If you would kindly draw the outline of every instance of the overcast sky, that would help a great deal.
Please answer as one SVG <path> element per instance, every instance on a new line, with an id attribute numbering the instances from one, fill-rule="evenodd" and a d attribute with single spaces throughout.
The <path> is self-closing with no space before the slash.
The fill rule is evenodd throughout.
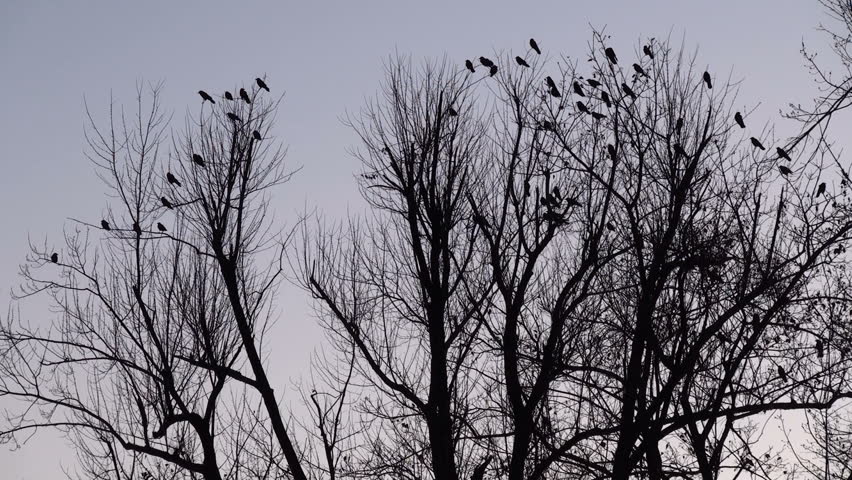
<path id="1" fill-rule="evenodd" d="M 98 221 L 107 199 L 84 154 L 84 97 L 95 114 L 104 117 L 111 93 L 118 103 L 133 104 L 137 81 L 164 81 L 163 106 L 174 115 L 177 128 L 188 108 L 198 109 L 197 89 L 220 93 L 265 74 L 273 93 L 287 92 L 274 134 L 289 147 L 288 162 L 304 170 L 272 200 L 280 221 L 292 220 L 298 211 L 315 206 L 338 218 L 360 205 L 353 176 L 359 166 L 346 150 L 355 145 L 355 138 L 339 119 L 347 112 L 356 112 L 377 89 L 383 75 L 382 62 L 396 51 L 416 58 L 445 56 L 456 61 L 510 50 L 525 51 L 528 38 L 535 37 L 546 54 L 583 57 L 592 27 L 606 28 L 620 57 L 630 58 L 640 38 L 669 36 L 699 50 L 699 66 L 707 65 L 717 76 L 744 80 L 738 101 L 744 110 L 758 106 L 751 122 L 776 122 L 780 107 L 812 98 L 815 89 L 803 67 L 799 50 L 803 39 L 825 52 L 826 40 L 814 27 L 827 20 L 815 0 L 619 1 L 576 2 L 440 1 L 236 2 L 206 1 L 65 1 L 1 0 L 0 7 L 0 90 L 4 95 L 0 125 L 0 314 L 12 303 L 8 291 L 20 282 L 16 269 L 28 252 L 28 239 L 61 247 L 61 232 L 69 217 Z M 285 288 L 278 303 L 283 307 L 273 337 L 276 341 L 273 370 L 286 404 L 299 401 L 285 386 L 303 370 L 312 350 L 321 346 L 321 336 L 301 295 Z M 0 445 L 0 477 L 14 479 L 61 478 L 61 467 L 74 467 L 74 454 L 52 433 L 42 432 L 26 446 L 15 453 Z M 20 305 L 23 315 L 45 326 L 51 320 L 40 300 L 29 300 Z"/>

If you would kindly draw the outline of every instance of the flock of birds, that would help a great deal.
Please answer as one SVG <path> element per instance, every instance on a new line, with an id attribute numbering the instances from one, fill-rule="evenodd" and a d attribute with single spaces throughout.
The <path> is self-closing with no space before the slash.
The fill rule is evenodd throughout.
<path id="1" fill-rule="evenodd" d="M 205 168 L 206 163 L 203 157 L 197 153 L 193 153 L 191 157 L 191 162 L 201 168 Z M 182 183 L 178 179 L 171 171 L 166 173 L 166 179 L 169 184 L 178 187 L 182 187 Z M 199 90 L 198 93 L 202 99 L 202 104 L 209 101 L 212 105 L 216 103 L 212 96 L 203 90 Z M 251 104 L 251 98 L 248 93 L 244 88 L 240 88 L 239 93 L 239 98 L 248 104 Z M 170 210 L 176 207 L 167 197 L 163 196 L 159 198 L 161 205 Z M 242 120 L 234 112 L 227 112 L 226 117 L 234 123 L 242 123 Z M 138 222 L 133 222 L 131 229 L 137 237 L 141 236 L 143 231 Z M 269 92 L 270 90 L 262 78 L 256 78 L 255 81 L 258 87 Z M 100 223 L 101 228 L 106 231 L 111 231 L 112 227 L 106 219 L 102 219 Z M 156 222 L 156 228 L 160 233 L 164 233 L 168 231 L 167 227 L 161 222 Z M 52 263 L 59 263 L 59 256 L 57 252 L 53 252 L 49 258 Z M 256 141 L 260 141 L 263 136 L 255 129 L 252 133 L 252 138 Z M 230 92 L 226 91 L 223 96 L 226 100 L 235 101 L 234 97 Z"/>

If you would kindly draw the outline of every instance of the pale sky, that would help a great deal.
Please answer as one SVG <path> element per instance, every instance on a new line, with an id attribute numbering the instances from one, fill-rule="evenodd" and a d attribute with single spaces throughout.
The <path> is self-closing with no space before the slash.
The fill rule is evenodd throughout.
<path id="1" fill-rule="evenodd" d="M 804 68 L 799 50 L 803 39 L 829 59 L 826 38 L 814 28 L 827 18 L 815 0 L 619 1 L 366 1 L 303 2 L 141 1 L 65 1 L 3 0 L 0 6 L 0 90 L 5 97 L 0 126 L 0 315 L 13 305 L 32 322 L 46 325 L 51 321 L 42 299 L 12 304 L 8 291 L 20 283 L 16 270 L 28 251 L 28 238 L 60 247 L 62 227 L 70 216 L 97 221 L 106 203 L 103 189 L 84 155 L 84 97 L 97 117 L 104 118 L 111 91 L 117 102 L 132 105 L 137 81 L 164 81 L 163 106 L 175 115 L 174 127 L 180 128 L 187 108 L 197 108 L 199 88 L 217 93 L 266 74 L 272 93 L 287 92 L 273 133 L 289 146 L 288 162 L 305 168 L 272 200 L 279 221 L 292 221 L 298 212 L 315 206 L 337 219 L 360 207 L 354 175 L 359 166 L 347 149 L 356 146 L 352 132 L 339 121 L 346 112 L 357 112 L 383 79 L 383 61 L 396 51 L 416 58 L 445 56 L 458 62 L 499 51 L 525 51 L 528 39 L 534 36 L 546 54 L 584 58 L 592 27 L 606 28 L 620 57 L 630 58 L 640 38 L 669 36 L 699 50 L 699 66 L 706 66 L 719 78 L 743 79 L 738 102 L 744 111 L 759 106 L 749 123 L 776 122 L 780 133 L 789 130 L 791 123 L 778 118 L 778 111 L 789 103 L 807 102 L 816 91 Z M 321 347 L 322 337 L 302 295 L 285 285 L 277 301 L 283 308 L 271 338 L 276 340 L 276 353 L 270 357 L 276 392 L 285 392 L 284 405 L 298 403 L 298 396 L 286 387 L 303 372 L 312 351 Z M 18 452 L 0 445 L 0 479 L 62 478 L 62 468 L 74 468 L 74 454 L 54 433 L 41 432 Z"/>

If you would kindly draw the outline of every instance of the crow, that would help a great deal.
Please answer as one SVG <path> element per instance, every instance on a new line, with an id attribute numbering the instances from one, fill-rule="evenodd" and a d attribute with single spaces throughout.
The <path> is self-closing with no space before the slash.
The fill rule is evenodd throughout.
<path id="1" fill-rule="evenodd" d="M 543 130 L 551 131 L 554 130 L 554 125 L 550 122 L 546 120 L 544 120 L 543 122 L 542 120 L 541 126 Z"/>
<path id="2" fill-rule="evenodd" d="M 788 175 L 792 173 L 792 170 L 789 168 L 783 165 L 780 165 L 778 168 L 782 175 Z"/>
<path id="3" fill-rule="evenodd" d="M 819 358 L 823 358 L 824 354 L 824 346 L 822 340 L 818 339 L 815 344 L 815 347 L 817 351 L 817 354 Z"/>
<path id="4" fill-rule="evenodd" d="M 606 116 L 606 115 L 596 112 L 591 112 L 592 117 L 596 120 L 600 120 L 607 117 Z"/>
<path id="5" fill-rule="evenodd" d="M 712 84 L 711 77 L 709 73 L 710 72 L 705 71 L 703 74 L 703 80 L 705 84 L 706 84 L 708 89 L 712 89 Z"/>
<path id="6" fill-rule="evenodd" d="M 586 97 L 579 82 L 575 81 L 573 83 L 573 89 L 576 94 L 582 97 Z"/>
<path id="7" fill-rule="evenodd" d="M 601 93 L 601 98 L 604 102 L 606 104 L 607 108 L 611 108 L 612 104 L 609 96 L 607 92 L 605 92 L 605 91 Z"/>
<path id="8" fill-rule="evenodd" d="M 787 374 L 782 366 L 778 365 L 778 373 L 782 381 L 786 383 L 788 379 Z"/>
<path id="9" fill-rule="evenodd" d="M 518 65 L 525 67 L 529 67 L 529 65 L 524 59 L 519 56 L 516 56 L 515 59 Z"/>
<path id="10" fill-rule="evenodd" d="M 458 115 L 458 113 L 454 108 L 450 107 L 449 106 L 447 112 L 449 116 L 454 117 Z"/>
<path id="11" fill-rule="evenodd" d="M 612 231 L 616 230 L 615 229 L 614 225 L 610 222 L 607 222 L 605 225 L 607 229 L 607 230 Z"/>
<path id="12" fill-rule="evenodd" d="M 597 88 L 601 85 L 600 82 L 594 79 L 587 79 L 587 83 L 593 88 Z"/>
<path id="13" fill-rule="evenodd" d="M 744 120 L 740 112 L 736 112 L 734 116 L 734 118 L 736 122 L 740 127 L 740 128 L 744 128 L 746 127 L 744 121 Z"/>
<path id="14" fill-rule="evenodd" d="M 228 100 L 233 101 L 234 99 L 233 95 L 228 91 L 227 90 L 224 94 L 224 97 Z"/>
<path id="15" fill-rule="evenodd" d="M 205 162 L 201 155 L 197 154 L 193 154 L 192 157 L 192 162 L 201 167 L 205 167 Z"/>
<path id="16" fill-rule="evenodd" d="M 548 75 L 545 79 L 545 81 L 548 87 L 552 88 L 556 87 L 556 85 L 552 78 L 549 76 Z"/>
<path id="17" fill-rule="evenodd" d="M 102 219 L 100 224 L 103 230 L 109 231 L 112 229 L 107 221 Z"/>
<path id="18" fill-rule="evenodd" d="M 241 121 L 239 117 L 235 114 L 231 112 L 226 113 L 226 117 L 230 120 L 235 122 L 239 122 Z"/>
<path id="19" fill-rule="evenodd" d="M 161 232 L 166 232 L 167 230 L 167 229 L 162 223 L 158 222 L 157 225 L 157 229 Z"/>
<path id="20" fill-rule="evenodd" d="M 476 72 L 473 64 L 471 60 L 465 60 L 465 65 L 468 70 L 472 73 Z"/>
<path id="21" fill-rule="evenodd" d="M 589 109 L 587 107 L 582 101 L 578 101 L 577 103 L 576 101 L 577 109 L 582 113 L 588 114 L 589 113 Z"/>
<path id="22" fill-rule="evenodd" d="M 137 236 L 140 236 L 142 233 L 142 231 L 138 223 L 136 222 L 134 222 L 132 226 L 132 230 L 136 233 Z"/>
<path id="23" fill-rule="evenodd" d="M 616 157 L 616 151 L 614 146 L 610 144 L 608 144 L 607 147 L 607 151 L 610 157 L 610 158 L 614 160 Z"/>
<path id="24" fill-rule="evenodd" d="M 58 263 L 59 258 L 58 257 L 58 253 L 54 252 L 51 256 L 50 259 L 52 263 Z"/>
<path id="25" fill-rule="evenodd" d="M 489 76 L 493 77 L 494 76 L 495 76 L 498 71 L 498 67 L 496 65 L 492 65 L 489 70 Z"/>
<path id="26" fill-rule="evenodd" d="M 753 137 L 751 137 L 750 140 L 753 146 L 760 149 L 761 150 L 765 150 L 765 148 L 762 144 L 757 138 Z"/>
<path id="27" fill-rule="evenodd" d="M 679 117 L 676 122 L 675 128 L 678 133 L 682 130 L 684 123 L 684 121 L 682 117 Z"/>
<path id="28" fill-rule="evenodd" d="M 561 94 L 559 90 L 554 86 L 555 87 L 551 87 L 549 91 L 550 95 L 556 98 L 561 98 Z"/>
<path id="29" fill-rule="evenodd" d="M 240 88 L 239 94 L 241 99 L 245 101 L 247 104 L 251 104 L 251 101 L 245 89 L 244 88 Z"/>
<path id="30" fill-rule="evenodd" d="M 528 41 L 530 46 L 538 55 L 541 55 L 541 51 L 536 41 L 532 38 Z"/>
<path id="31" fill-rule="evenodd" d="M 170 201 L 166 198 L 165 197 L 161 197 L 161 199 L 160 199 L 163 206 L 169 209 L 173 209 L 174 208 Z"/>
<path id="32" fill-rule="evenodd" d="M 494 62 L 487 58 L 481 56 L 479 59 L 480 63 L 487 68 L 494 66 Z"/>
<path id="33" fill-rule="evenodd" d="M 637 74 L 647 77 L 648 76 L 646 72 L 644 70 L 638 63 L 634 63 L 633 66 L 634 72 L 635 70 Z"/>
<path id="34" fill-rule="evenodd" d="M 206 92 L 202 90 L 199 90 L 198 93 L 202 98 L 202 103 L 205 101 L 209 101 L 213 104 L 215 104 L 215 102 L 211 96 Z"/>
<path id="35" fill-rule="evenodd" d="M 260 133 L 256 130 L 255 129 L 252 133 L 254 140 L 260 141 L 262 138 Z"/>
<path id="36" fill-rule="evenodd" d="M 607 47 L 605 50 L 605 54 L 609 62 L 613 64 L 617 64 L 617 57 L 614 51 L 611 47 Z"/>
<path id="37" fill-rule="evenodd" d="M 259 78 L 256 78 L 256 82 L 259 87 L 269 92 L 270 90 L 269 88 L 263 80 Z"/>
<path id="38" fill-rule="evenodd" d="M 182 186 L 181 182 L 177 180 L 177 179 L 171 172 L 167 172 L 167 173 L 166 177 L 169 184 L 174 184 L 180 187 Z"/>
<path id="39" fill-rule="evenodd" d="M 815 196 L 818 197 L 822 195 L 825 192 L 826 188 L 826 184 L 827 183 L 823 182 L 818 185 L 818 188 Z"/>
<path id="40" fill-rule="evenodd" d="M 776 151 L 779 156 L 779 158 L 782 158 L 788 161 L 792 161 L 788 154 L 783 148 L 777 146 Z"/>
<path id="41" fill-rule="evenodd" d="M 654 59 L 654 55 L 650 47 L 650 45 L 647 45 L 643 46 L 643 53 L 651 59 Z"/>
<path id="42" fill-rule="evenodd" d="M 622 83 L 622 89 L 625 93 L 626 94 L 635 100 L 637 97 L 635 93 L 633 91 L 626 83 Z"/>

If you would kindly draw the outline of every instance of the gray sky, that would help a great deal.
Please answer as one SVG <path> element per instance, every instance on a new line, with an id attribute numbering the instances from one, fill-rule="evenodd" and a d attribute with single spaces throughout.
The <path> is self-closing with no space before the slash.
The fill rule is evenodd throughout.
<path id="1" fill-rule="evenodd" d="M 621 58 L 630 58 L 641 36 L 685 38 L 687 48 L 699 48 L 699 65 L 707 64 L 720 80 L 729 73 L 743 81 L 738 102 L 745 109 L 759 105 L 751 124 L 777 120 L 777 111 L 791 102 L 806 102 L 815 93 L 798 52 L 803 39 L 825 51 L 826 41 L 814 28 L 826 19 L 815 0 L 627 1 L 576 2 L 442 1 L 233 2 L 211 1 L 66 1 L 3 0 L 0 6 L 0 91 L 5 96 L 0 121 L 0 220 L 0 315 L 10 303 L 9 290 L 18 284 L 17 268 L 28 251 L 28 238 L 60 247 L 62 226 L 70 216 L 97 221 L 106 202 L 102 188 L 83 154 L 84 95 L 95 115 L 104 118 L 111 91 L 118 103 L 133 104 L 137 80 L 165 81 L 163 106 L 175 115 L 175 127 L 180 127 L 187 108 L 198 108 L 198 88 L 217 93 L 265 74 L 273 93 L 287 92 L 274 133 L 289 146 L 288 162 L 305 167 L 273 200 L 279 220 L 291 220 L 306 206 L 315 206 L 338 218 L 359 205 L 354 178 L 358 165 L 346 150 L 355 145 L 352 133 L 339 120 L 347 112 L 357 112 L 366 97 L 375 94 L 383 75 L 382 62 L 395 51 L 418 58 L 446 56 L 459 62 L 498 50 L 525 50 L 527 39 L 534 36 L 547 54 L 584 58 L 592 27 L 606 27 Z M 313 349 L 320 347 L 321 337 L 301 295 L 284 288 L 279 303 L 284 308 L 275 331 L 276 353 L 271 359 L 285 404 L 299 401 L 285 386 L 303 370 Z M 25 447 L 15 453 L 0 445 L 0 477 L 14 479 L 60 478 L 62 467 L 74 467 L 74 454 L 52 433 L 42 432 Z M 22 314 L 45 326 L 50 318 L 39 299 L 20 304 Z"/>

